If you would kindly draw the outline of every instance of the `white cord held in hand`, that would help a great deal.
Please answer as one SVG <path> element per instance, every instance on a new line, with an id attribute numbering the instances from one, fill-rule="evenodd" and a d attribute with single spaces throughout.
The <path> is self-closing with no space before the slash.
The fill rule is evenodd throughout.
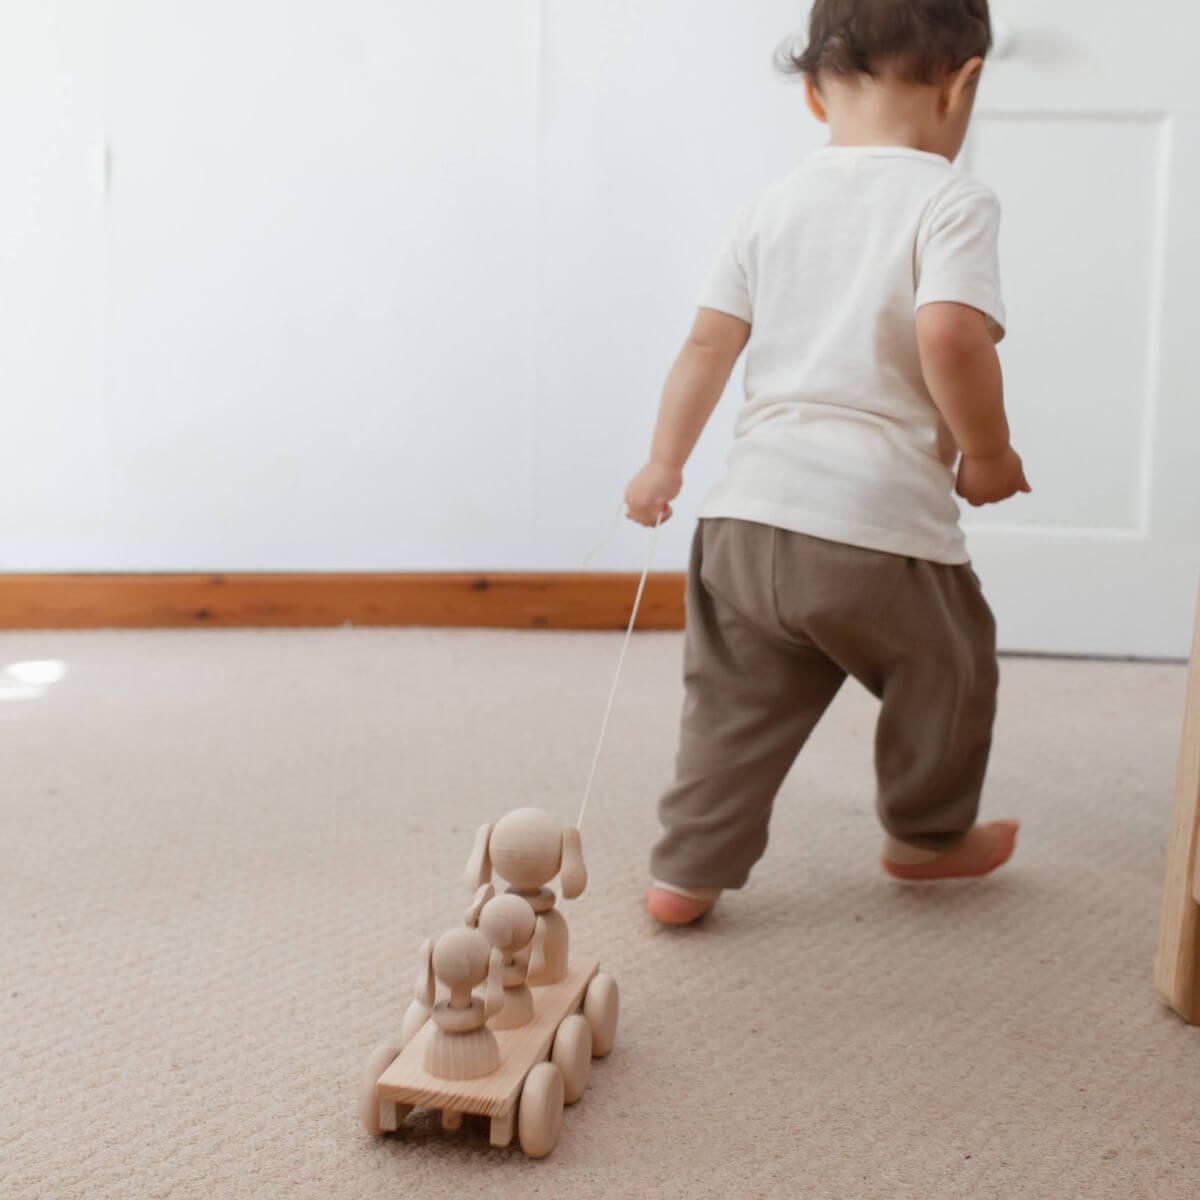
<path id="1" fill-rule="evenodd" d="M 589 797 L 593 786 L 618 688 L 627 651 L 634 631 L 641 602 L 653 561 L 662 519 L 661 514 L 654 526 L 645 564 L 639 581 L 629 622 L 625 634 L 603 718 L 597 743 L 576 824 L 576 828 L 581 828 Z"/>

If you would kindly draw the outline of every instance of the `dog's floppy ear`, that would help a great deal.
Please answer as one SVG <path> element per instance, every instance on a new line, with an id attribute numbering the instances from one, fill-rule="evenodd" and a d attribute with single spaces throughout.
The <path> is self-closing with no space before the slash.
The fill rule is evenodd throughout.
<path id="1" fill-rule="evenodd" d="M 472 903 L 465 917 L 465 922 L 468 927 L 478 928 L 481 914 L 484 907 L 495 895 L 495 889 L 491 883 L 485 883 L 478 888 Z"/>
<path id="2" fill-rule="evenodd" d="M 484 1007 L 485 1021 L 500 1012 L 505 1002 L 505 993 L 503 981 L 504 957 L 500 950 L 493 948 L 490 953 Z"/>
<path id="3" fill-rule="evenodd" d="M 492 869 L 489 847 L 490 837 L 494 826 L 490 823 L 486 823 L 479 828 L 465 872 L 468 885 L 472 890 L 476 890 L 492 879 Z"/>
<path id="4" fill-rule="evenodd" d="M 421 946 L 419 953 L 419 967 L 414 992 L 415 1000 L 427 1009 L 432 1009 L 435 1003 L 436 985 L 432 967 L 433 943 L 432 939 L 425 939 Z"/>
<path id="5" fill-rule="evenodd" d="M 561 876 L 562 894 L 565 899 L 574 899 L 583 893 L 587 883 L 587 873 L 582 854 L 580 830 L 574 826 L 566 826 L 563 831 L 562 842 Z"/>

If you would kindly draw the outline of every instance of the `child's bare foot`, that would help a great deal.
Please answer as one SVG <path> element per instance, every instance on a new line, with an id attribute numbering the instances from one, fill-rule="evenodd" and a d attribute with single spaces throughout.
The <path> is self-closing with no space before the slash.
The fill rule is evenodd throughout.
<path id="1" fill-rule="evenodd" d="M 708 913 L 715 904 L 715 900 L 701 900 L 693 899 L 659 887 L 650 887 L 646 894 L 646 907 L 651 916 L 663 924 L 679 926 L 693 923 Z"/>
<path id="2" fill-rule="evenodd" d="M 897 878 L 912 881 L 929 881 L 984 876 L 1007 862 L 1014 852 L 1019 822 L 1006 820 L 994 822 L 973 827 L 958 845 L 937 859 L 923 864 L 905 865 L 882 860 L 885 871 Z"/>

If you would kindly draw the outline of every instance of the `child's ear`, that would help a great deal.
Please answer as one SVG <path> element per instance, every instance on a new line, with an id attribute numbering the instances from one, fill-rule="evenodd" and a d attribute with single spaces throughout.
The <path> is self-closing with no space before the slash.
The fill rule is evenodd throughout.
<path id="1" fill-rule="evenodd" d="M 566 899 L 574 899 L 584 892 L 587 881 L 587 873 L 582 855 L 580 830 L 573 826 L 568 826 L 563 829 L 561 869 L 562 895 Z"/>
<path id="2" fill-rule="evenodd" d="M 490 822 L 480 827 L 477 833 L 473 849 L 468 861 L 465 874 L 468 886 L 475 890 L 491 880 L 492 870 L 489 845 L 493 826 Z"/>
<path id="3" fill-rule="evenodd" d="M 943 88 L 942 107 L 947 114 L 957 113 L 964 103 L 971 103 L 982 73 L 984 62 L 982 57 L 977 56 L 970 59 L 950 76 Z"/>
<path id="4" fill-rule="evenodd" d="M 811 74 L 805 76 L 805 97 L 807 106 L 814 117 L 822 124 L 828 124 L 828 119 L 826 110 L 813 76 Z"/>

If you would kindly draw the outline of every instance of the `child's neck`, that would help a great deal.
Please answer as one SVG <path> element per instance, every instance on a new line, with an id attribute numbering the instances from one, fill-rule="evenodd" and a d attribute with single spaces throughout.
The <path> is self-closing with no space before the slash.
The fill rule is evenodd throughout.
<path id="1" fill-rule="evenodd" d="M 831 144 L 837 146 L 895 146 L 939 153 L 936 121 L 937 89 L 893 81 L 863 79 L 833 81 L 826 94 Z"/>

